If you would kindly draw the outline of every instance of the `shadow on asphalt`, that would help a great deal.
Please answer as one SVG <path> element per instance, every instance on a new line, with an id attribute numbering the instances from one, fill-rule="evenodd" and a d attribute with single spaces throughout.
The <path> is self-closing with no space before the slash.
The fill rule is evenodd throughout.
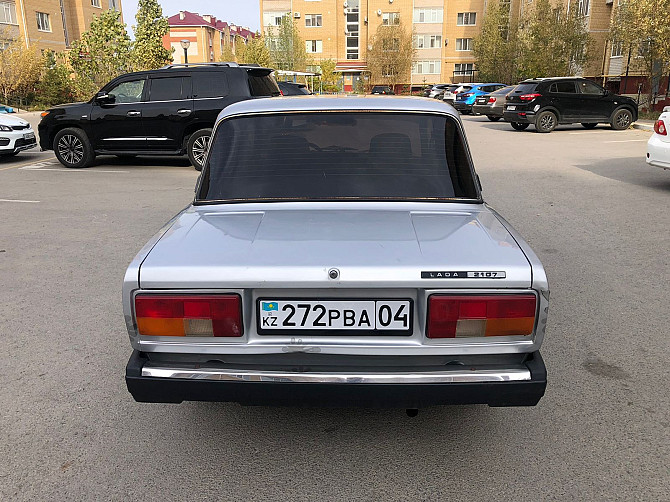
<path id="1" fill-rule="evenodd" d="M 97 157 L 91 167 L 116 166 L 151 167 L 192 167 L 187 157 L 165 157 L 161 156 L 155 157 L 144 157 L 140 156 L 136 157 L 131 156 L 125 157 L 120 157 L 106 155 Z"/>
<path id="2" fill-rule="evenodd" d="M 670 171 L 647 165 L 644 158 L 634 157 L 616 158 L 603 160 L 586 165 L 576 165 L 575 167 L 603 177 L 626 183 L 650 188 L 661 191 L 670 192 Z"/>
<path id="3" fill-rule="evenodd" d="M 476 122 L 481 126 L 485 128 L 510 132 L 513 133 L 531 133 L 540 134 L 535 131 L 533 124 L 526 129 L 521 131 L 514 130 L 509 123 L 503 121 L 493 122 L 489 121 L 485 116 L 468 116 L 467 122 Z M 560 125 L 550 134 L 559 133 L 562 131 L 567 131 L 576 132 L 581 131 L 586 132 L 587 130 L 577 123 L 578 124 L 570 124 Z M 600 124 L 595 128 L 587 131 L 590 132 L 624 132 L 622 131 L 615 131 L 607 124 Z"/>

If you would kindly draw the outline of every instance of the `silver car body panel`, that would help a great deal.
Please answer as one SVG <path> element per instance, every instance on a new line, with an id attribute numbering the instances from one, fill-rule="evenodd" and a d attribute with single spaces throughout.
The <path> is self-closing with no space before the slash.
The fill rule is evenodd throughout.
<path id="1" fill-rule="evenodd" d="M 526 242 L 494 211 L 479 200 L 462 202 L 292 202 L 205 204 L 191 205 L 170 221 L 140 252 L 129 267 L 124 280 L 123 307 L 131 343 L 138 351 L 181 354 L 278 354 L 295 352 L 350 355 L 465 355 L 531 353 L 541 348 L 548 311 L 548 284 L 543 267 Z M 412 300 L 414 312 L 411 335 L 396 335 L 260 335 L 256 330 L 257 298 L 351 299 L 400 298 Z M 535 330 L 530 336 L 429 339 L 425 335 L 428 296 L 441 293 L 474 293 L 534 293 L 538 299 Z M 234 338 L 138 336 L 133 312 L 134 298 L 138 293 L 235 293 L 242 298 L 243 336 Z M 384 96 L 346 97 L 297 97 L 249 100 L 224 108 L 216 123 L 233 117 L 270 113 L 321 112 L 333 111 L 435 113 L 451 116 L 460 124 L 457 112 L 451 107 L 432 99 Z M 505 272 L 498 278 L 422 278 L 422 271 Z M 337 279 L 328 278 L 331 267 L 340 270 Z"/>

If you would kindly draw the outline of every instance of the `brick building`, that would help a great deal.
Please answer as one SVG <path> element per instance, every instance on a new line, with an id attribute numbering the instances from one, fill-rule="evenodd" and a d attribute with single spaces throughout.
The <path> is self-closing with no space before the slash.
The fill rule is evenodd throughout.
<path id="1" fill-rule="evenodd" d="M 173 58 L 175 63 L 184 63 L 184 52 L 181 46 L 181 40 L 187 40 L 191 43 L 188 48 L 188 59 L 189 63 L 202 62 L 212 62 L 220 60 L 226 46 L 229 46 L 234 54 L 237 44 L 245 44 L 256 35 L 248 28 L 239 26 L 219 20 L 214 16 L 207 14 L 203 15 L 186 11 L 182 11 L 168 18 L 170 26 L 170 31 L 163 39 L 163 44 L 167 49 L 174 48 Z"/>
<path id="2" fill-rule="evenodd" d="M 121 0 L 0 0 L 0 37 L 6 44 L 8 40 L 22 36 L 27 46 L 36 46 L 43 50 L 51 50 L 59 52 L 69 48 L 71 42 L 80 38 L 82 33 L 87 30 L 94 16 L 98 15 L 105 10 L 112 9 L 121 12 Z"/>

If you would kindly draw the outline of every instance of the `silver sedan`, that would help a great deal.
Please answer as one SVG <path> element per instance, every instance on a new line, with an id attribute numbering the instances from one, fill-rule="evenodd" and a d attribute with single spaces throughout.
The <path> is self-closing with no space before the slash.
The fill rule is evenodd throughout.
<path id="1" fill-rule="evenodd" d="M 535 405 L 545 392 L 546 370 L 539 352 L 547 320 L 549 292 L 546 274 L 538 258 L 511 225 L 484 203 L 459 116 L 440 102 L 416 97 L 309 97 L 253 100 L 231 105 L 220 113 L 193 203 L 177 215 L 147 243 L 127 269 L 123 289 L 124 314 L 133 350 L 126 372 L 127 387 L 138 402 L 233 401 L 245 404 L 394 406 L 414 410 L 427 405 L 481 403 L 493 406 Z"/>

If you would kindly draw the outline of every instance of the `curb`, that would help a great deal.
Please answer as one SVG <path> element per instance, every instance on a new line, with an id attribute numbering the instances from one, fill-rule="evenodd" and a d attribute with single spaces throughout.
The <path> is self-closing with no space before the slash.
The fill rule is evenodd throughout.
<path id="1" fill-rule="evenodd" d="M 653 132 L 654 128 L 653 124 L 641 123 L 637 122 L 633 124 L 633 128 L 642 130 L 647 131 Z"/>

